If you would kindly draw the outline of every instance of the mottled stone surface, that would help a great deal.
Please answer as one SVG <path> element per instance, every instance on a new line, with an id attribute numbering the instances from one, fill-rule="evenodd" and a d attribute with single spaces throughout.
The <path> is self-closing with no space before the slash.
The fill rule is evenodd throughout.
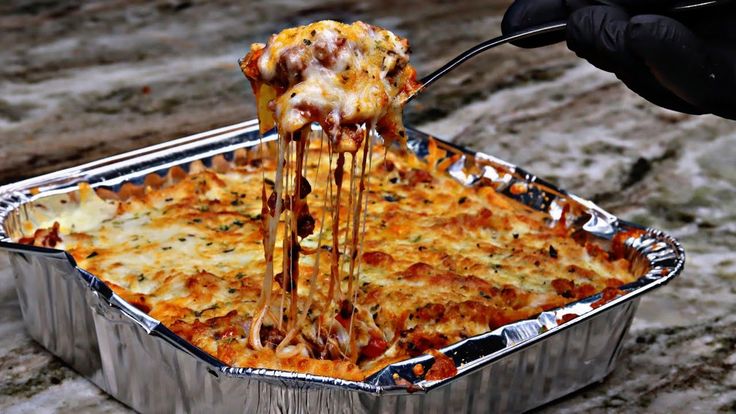
<path id="1" fill-rule="evenodd" d="M 545 412 L 736 412 L 736 123 L 709 116 L 691 117 L 656 108 L 625 89 L 615 78 L 580 61 L 562 45 L 529 51 L 506 47 L 476 58 L 412 103 L 406 116 L 420 129 L 514 162 L 600 204 L 627 219 L 665 229 L 680 238 L 688 252 L 688 264 L 683 276 L 643 299 L 616 372 L 604 381 L 541 409 Z M 250 90 L 235 64 L 250 42 L 260 41 L 283 27 L 319 19 L 363 20 L 390 28 L 412 40 L 416 67 L 425 74 L 473 43 L 497 34 L 506 0 L 375 2 L 297 1 L 99 1 L 95 2 L 11 0 L 0 3 L 0 171 L 0 184 L 188 134 L 253 118 L 254 106 Z M 0 412 L 120 412 L 126 409 L 87 382 L 33 342 L 24 331 L 11 274 L 4 257 L 0 256 Z"/>

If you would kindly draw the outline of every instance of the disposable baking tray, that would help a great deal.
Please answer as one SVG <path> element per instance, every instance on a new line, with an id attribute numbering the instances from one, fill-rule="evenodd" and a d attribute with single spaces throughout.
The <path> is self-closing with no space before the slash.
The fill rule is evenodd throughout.
<path id="1" fill-rule="evenodd" d="M 80 182 L 116 189 L 124 182 L 141 183 L 148 173 L 164 174 L 176 165 L 186 169 L 192 161 L 201 160 L 207 165 L 216 154 L 231 159 L 235 150 L 257 145 L 259 136 L 257 122 L 250 121 L 202 133 L 9 185 L 0 187 L 0 249 L 9 251 L 24 321 L 28 332 L 37 341 L 114 398 L 140 412 L 352 412 L 364 413 L 519 412 L 529 410 L 605 378 L 613 369 L 641 295 L 670 281 L 682 271 L 686 255 L 677 240 L 654 228 L 626 241 L 627 254 L 639 279 L 621 288 L 626 294 L 595 309 L 592 304 L 600 299 L 600 294 L 441 349 L 458 365 L 457 376 L 432 382 L 414 376 L 411 367 L 418 363 L 429 369 L 435 358 L 428 355 L 393 364 L 361 382 L 264 369 L 234 368 L 224 364 L 172 333 L 169 329 L 120 298 L 97 277 L 78 267 L 71 255 L 62 251 L 13 243 L 21 234 L 22 223 L 33 215 L 32 202 L 47 195 L 76 191 Z M 559 218 L 564 205 L 572 205 L 578 213 L 573 225 L 606 244 L 619 232 L 639 227 L 616 218 L 590 202 L 562 190 L 513 165 L 490 156 L 469 151 L 439 140 L 440 147 L 463 156 L 447 172 L 468 185 L 480 180 L 491 181 L 498 191 L 548 215 L 551 222 Z M 409 148 L 421 156 L 427 152 L 428 135 L 409 129 Z M 580 316 L 564 324 L 562 316 L 573 313 Z M 527 191 L 511 191 L 522 184 Z"/>

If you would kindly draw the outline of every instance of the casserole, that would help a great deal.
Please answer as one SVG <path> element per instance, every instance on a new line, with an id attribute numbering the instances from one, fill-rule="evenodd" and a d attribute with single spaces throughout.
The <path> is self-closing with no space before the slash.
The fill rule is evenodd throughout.
<path id="1" fill-rule="evenodd" d="M 639 279 L 620 288 L 626 294 L 594 309 L 591 305 L 601 300 L 598 295 L 442 348 L 442 353 L 456 362 L 457 376 L 436 381 L 415 380 L 416 364 L 430 368 L 437 356 L 425 355 L 392 364 L 361 381 L 355 381 L 270 370 L 229 367 L 182 340 L 157 321 L 121 299 L 93 275 L 79 268 L 66 253 L 10 242 L 19 237 L 23 222 L 30 217 L 30 202 L 46 196 L 74 190 L 81 181 L 116 189 L 129 180 L 141 182 L 149 172 L 163 172 L 176 165 L 185 167 L 195 160 L 205 160 L 256 144 L 257 124 L 248 122 L 1 188 L 4 249 L 10 250 L 25 321 L 33 337 L 113 396 L 140 411 L 174 410 L 195 411 L 210 406 L 221 409 L 276 408 L 285 404 L 294 409 L 325 410 L 422 410 L 473 411 L 529 409 L 604 377 L 612 368 L 640 294 L 669 281 L 681 271 L 685 255 L 677 242 L 666 234 L 648 228 L 625 240 L 625 254 Z M 498 192 L 559 219 L 563 203 L 573 203 L 585 212 L 572 225 L 604 242 L 638 227 L 622 222 L 588 202 L 564 192 L 511 165 L 482 154 L 473 154 L 439 141 L 439 145 L 460 155 L 461 161 L 446 171 L 468 185 L 482 176 L 494 182 Z M 409 129 L 409 148 L 421 156 L 427 156 L 428 136 Z M 517 183 L 525 183 L 527 190 L 519 193 Z M 579 316 L 563 324 L 570 313 Z M 163 389 L 163 399 L 151 390 Z M 479 168 L 467 168 L 467 164 L 477 164 Z"/>

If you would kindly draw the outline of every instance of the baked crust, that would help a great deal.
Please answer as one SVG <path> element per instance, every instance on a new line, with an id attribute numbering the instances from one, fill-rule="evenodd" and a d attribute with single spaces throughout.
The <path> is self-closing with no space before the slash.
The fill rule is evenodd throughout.
<path id="1" fill-rule="evenodd" d="M 273 301 L 260 335 L 264 348 L 257 350 L 248 345 L 248 329 L 257 308 L 266 263 L 262 253 L 263 228 L 261 190 L 263 172 L 267 182 L 274 179 L 276 165 L 267 148 L 237 155 L 233 164 L 218 156 L 210 169 L 196 162 L 187 174 L 175 169 L 168 176 L 148 179 L 149 186 L 126 185 L 117 193 L 83 187 L 64 204 L 41 199 L 34 210 L 48 212 L 48 217 L 26 232 L 24 243 L 66 249 L 81 267 L 100 277 L 118 294 L 195 345 L 232 366 L 270 368 L 357 380 L 393 362 L 419 355 L 603 291 L 615 298 L 615 288 L 634 279 L 618 245 L 606 250 L 595 242 L 577 237 L 563 219 L 551 225 L 547 216 L 500 194 L 490 185 L 463 186 L 444 171 L 450 163 L 432 144 L 426 162 L 406 154 L 375 148 L 371 157 L 373 167 L 365 191 L 367 199 L 366 232 L 354 305 L 353 333 L 358 358 L 350 359 L 320 336 L 328 332 L 344 337 L 349 326 L 344 315 L 322 315 L 320 306 L 306 307 L 307 300 L 299 301 L 299 314 L 306 315 L 299 342 L 277 349 L 285 334 L 284 303 L 288 303 L 288 292 L 277 282 L 272 287 Z M 330 214 L 323 214 L 322 202 L 310 207 L 316 222 L 327 233 L 319 246 L 317 233 L 304 238 L 300 244 L 306 252 L 299 263 L 301 274 L 313 274 L 317 256 L 321 256 L 315 287 L 310 287 L 310 278 L 299 279 L 299 291 L 313 293 L 312 304 L 326 302 L 330 271 Z M 319 140 L 312 137 L 307 153 L 306 173 L 315 198 L 324 197 L 327 183 L 327 156 L 321 155 Z M 274 261 L 280 263 L 282 248 L 276 245 Z M 341 290 L 346 291 L 348 280 L 341 280 Z"/>

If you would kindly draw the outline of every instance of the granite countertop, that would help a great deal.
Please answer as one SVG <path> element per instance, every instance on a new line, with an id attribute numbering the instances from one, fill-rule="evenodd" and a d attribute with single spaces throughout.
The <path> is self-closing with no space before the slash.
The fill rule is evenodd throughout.
<path id="1" fill-rule="evenodd" d="M 736 412 L 736 123 L 710 116 L 690 117 L 654 107 L 624 88 L 612 75 L 596 70 L 559 45 L 537 50 L 504 47 L 476 58 L 412 103 L 406 114 L 410 123 L 425 131 L 513 162 L 595 202 L 626 219 L 664 229 L 681 239 L 689 255 L 684 275 L 643 299 L 616 370 L 606 380 L 542 408 L 540 412 Z M 501 16 L 508 2 L 499 0 L 374 2 L 301 1 L 71 1 L 11 0 L 0 3 L 0 30 L 3 40 L 0 70 L 0 184 L 254 117 L 254 104 L 249 87 L 235 64 L 252 41 L 262 41 L 281 28 L 324 18 L 352 21 L 358 18 L 391 29 L 411 39 L 418 73 L 427 73 L 471 44 L 498 34 Z M 24 331 L 12 276 L 5 257 L 0 256 L 0 413 L 49 411 L 120 412 L 127 410 L 32 341 Z"/>

